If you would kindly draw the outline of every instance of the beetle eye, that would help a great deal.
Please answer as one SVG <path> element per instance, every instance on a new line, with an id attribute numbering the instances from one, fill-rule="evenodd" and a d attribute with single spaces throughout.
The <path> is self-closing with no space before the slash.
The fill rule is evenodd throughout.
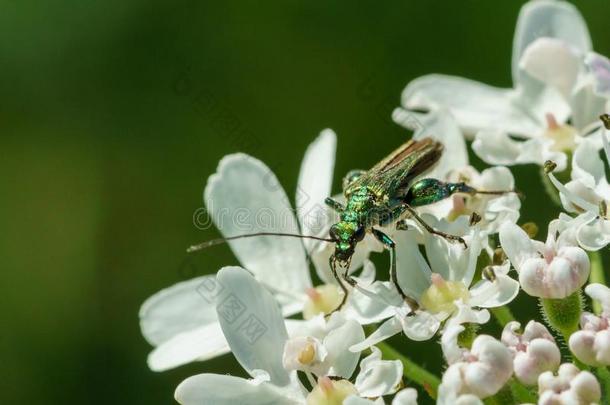
<path id="1" fill-rule="evenodd" d="M 363 240 L 365 235 L 365 230 L 364 226 L 359 226 L 355 232 L 354 235 L 354 239 L 359 242 Z"/>

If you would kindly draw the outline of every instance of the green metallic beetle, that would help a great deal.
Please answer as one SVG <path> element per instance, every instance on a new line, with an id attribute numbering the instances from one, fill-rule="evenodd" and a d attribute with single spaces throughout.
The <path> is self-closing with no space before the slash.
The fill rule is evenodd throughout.
<path id="1" fill-rule="evenodd" d="M 368 171 L 353 170 L 343 179 L 343 192 L 347 203 L 344 205 L 331 198 L 326 198 L 325 203 L 338 212 L 341 220 L 330 227 L 329 238 L 277 232 L 262 232 L 240 235 L 208 241 L 188 248 L 186 252 L 194 252 L 233 240 L 261 236 L 277 236 L 305 238 L 326 242 L 335 243 L 335 250 L 329 261 L 333 275 L 344 293 L 342 301 L 334 311 L 340 310 L 348 298 L 348 290 L 342 280 L 356 287 L 356 281 L 347 272 L 357 244 L 364 239 L 367 232 L 372 233 L 390 252 L 390 279 L 400 295 L 413 308 L 417 307 L 417 302 L 406 295 L 396 281 L 395 242 L 387 235 L 375 227 L 396 224 L 397 229 L 406 229 L 406 218 L 412 218 L 429 232 L 455 242 L 459 242 L 466 246 L 463 238 L 436 230 L 426 223 L 413 208 L 438 202 L 456 193 L 475 194 L 501 194 L 512 191 L 501 191 L 477 190 L 463 183 L 447 183 L 431 178 L 414 180 L 431 168 L 440 158 L 443 152 L 443 144 L 430 138 L 425 138 L 418 140 L 409 140 Z M 337 264 L 345 270 L 340 275 L 337 270 Z"/>
<path id="2" fill-rule="evenodd" d="M 397 229 L 406 229 L 406 218 L 412 218 L 429 232 L 440 236 L 448 240 L 462 243 L 466 248 L 466 244 L 463 238 L 435 230 L 418 215 L 414 208 L 431 204 L 442 200 L 456 193 L 475 194 L 502 194 L 511 191 L 485 191 L 477 190 L 463 183 L 447 183 L 431 178 L 413 181 L 432 167 L 441 157 L 443 150 L 442 144 L 430 138 L 424 138 L 419 140 L 411 140 L 402 145 L 368 171 L 351 171 L 343 180 L 343 191 L 346 201 L 345 205 L 331 198 L 326 198 L 325 203 L 339 213 L 340 221 L 331 226 L 329 233 L 330 238 L 335 244 L 335 250 L 330 259 L 330 265 L 333 275 L 344 292 L 343 300 L 336 310 L 340 309 L 347 300 L 348 291 L 341 279 L 356 287 L 356 281 L 346 272 L 357 245 L 369 231 L 391 252 L 390 279 L 403 299 L 416 308 L 417 303 L 405 294 L 398 284 L 396 275 L 395 250 L 395 241 L 374 226 L 388 226 L 395 222 Z M 345 270 L 340 276 L 337 270 L 337 264 Z"/>

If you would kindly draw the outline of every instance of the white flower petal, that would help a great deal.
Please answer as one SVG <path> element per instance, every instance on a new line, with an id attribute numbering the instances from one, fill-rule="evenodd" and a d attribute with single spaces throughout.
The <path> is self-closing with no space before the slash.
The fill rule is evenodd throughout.
<path id="1" fill-rule="evenodd" d="M 176 335 L 170 339 L 162 343 L 151 352 L 148 357 L 148 365 L 152 371 L 164 371 L 173 368 L 195 361 L 202 361 L 216 357 L 230 352 L 229 346 L 224 336 L 221 328 L 219 322 L 214 322 Z"/>
<path id="2" fill-rule="evenodd" d="M 403 371 L 403 366 L 402 362 L 398 360 L 390 361 L 381 360 L 381 352 L 377 347 L 371 347 L 372 353 L 361 361 L 360 366 L 360 372 L 356 378 L 355 382 L 355 386 L 360 396 L 367 397 L 378 397 L 396 392 L 402 379 Z"/>
<path id="3" fill-rule="evenodd" d="M 400 317 L 403 331 L 408 338 L 417 341 L 423 341 L 431 339 L 436 333 L 440 327 L 441 321 L 436 317 L 425 311 L 417 311 L 413 314 Z"/>
<path id="4" fill-rule="evenodd" d="M 472 146 L 473 150 L 481 159 L 490 164 L 501 165 L 512 165 L 516 163 L 522 152 L 522 148 L 523 142 L 514 140 L 505 132 L 501 130 L 485 130 L 477 132 Z"/>
<path id="5" fill-rule="evenodd" d="M 606 313 L 610 314 L 610 288 L 602 284 L 598 283 L 593 283 L 588 285 L 585 289 L 585 293 L 594 300 L 599 301 L 602 307 Z"/>
<path id="6" fill-rule="evenodd" d="M 290 397 L 271 385 L 266 383 L 257 384 L 252 381 L 241 378 L 226 375 L 206 374 L 200 374 L 187 378 L 176 388 L 175 397 L 178 402 L 183 405 L 233 405 L 241 403 L 255 405 L 266 405 L 270 404 L 279 405 L 296 405 L 302 403 L 290 398 Z"/>
<path id="7" fill-rule="evenodd" d="M 402 94 L 402 105 L 407 109 L 423 109 L 436 110 L 443 107 L 449 110 L 457 121 L 461 129 L 468 134 L 473 134 L 482 129 L 489 129 L 504 130 L 510 133 L 526 136 L 536 136 L 542 125 L 542 117 L 535 118 L 516 105 L 514 101 L 516 95 L 513 90 L 497 88 L 463 78 L 434 74 L 420 77 L 409 83 Z"/>
<path id="8" fill-rule="evenodd" d="M 302 161 L 298 181 L 296 197 L 296 205 L 297 215 L 301 226 L 301 230 L 304 235 L 313 235 L 322 236 L 327 229 L 329 220 L 324 202 L 325 198 L 331 195 L 336 146 L 337 141 L 335 133 L 330 129 L 325 129 L 320 134 L 309 146 Z M 302 241 L 309 252 L 315 244 L 316 241 L 305 239 Z"/>
<path id="9" fill-rule="evenodd" d="M 405 388 L 397 393 L 392 401 L 392 405 L 417 405 L 417 395 L 418 397 L 417 391 L 413 388 Z"/>
<path id="10" fill-rule="evenodd" d="M 572 94 L 570 102 L 572 109 L 572 125 L 578 130 L 580 134 L 589 134 L 588 137 L 595 135 L 589 132 L 600 126 L 599 116 L 606 111 L 606 103 L 610 97 L 610 93 L 606 95 L 600 95 L 600 90 L 601 83 L 596 83 L 595 79 L 587 75 L 581 75 L 578 80 Z"/>
<path id="11" fill-rule="evenodd" d="M 464 326 L 457 324 L 449 324 L 445 329 L 442 335 L 441 339 L 441 343 L 443 354 L 448 364 L 450 365 L 457 362 L 461 360 L 466 350 L 462 348 L 458 345 L 458 337 L 461 332 L 465 330 Z"/>
<path id="12" fill-rule="evenodd" d="M 416 299 L 429 287 L 431 272 L 430 268 L 419 251 L 416 236 L 417 232 L 414 230 L 397 232 L 394 238 L 397 248 L 396 262 L 397 268 L 397 278 L 400 286 L 406 294 Z"/>
<path id="13" fill-rule="evenodd" d="M 596 92 L 601 95 L 605 96 L 606 98 L 610 98 L 610 60 L 604 56 L 593 52 L 590 52 L 585 59 L 585 64 L 594 77 L 596 86 Z"/>
<path id="14" fill-rule="evenodd" d="M 390 317 L 394 314 L 393 308 L 386 303 L 382 298 L 370 297 L 365 294 L 359 289 L 354 289 L 350 292 L 345 309 L 343 311 L 347 319 L 353 319 L 357 321 L 362 325 L 366 325 L 379 322 Z"/>
<path id="15" fill-rule="evenodd" d="M 538 254 L 525 231 L 515 224 L 507 222 L 500 227 L 499 236 L 500 242 L 503 249 L 510 261 L 519 273 L 520 268 L 524 261 L 528 259 L 538 257 Z"/>
<path id="16" fill-rule="evenodd" d="M 398 124 L 410 129 L 414 129 L 413 139 L 421 139 L 426 137 L 430 137 L 442 143 L 445 148 L 445 152 L 431 170 L 425 173 L 425 177 L 441 179 L 445 179 L 448 173 L 451 171 L 468 165 L 468 154 L 464 138 L 455 120 L 450 111 L 442 108 L 427 114 L 422 114 L 413 112 L 400 108 L 396 108 L 392 114 L 393 120 Z"/>
<path id="17" fill-rule="evenodd" d="M 209 178 L 204 194 L 204 200 L 209 214 L 219 229 L 225 237 L 258 232 L 283 232 L 299 234 L 299 228 L 287 196 L 273 172 L 262 162 L 245 154 L 238 153 L 226 156 L 220 161 L 216 173 Z M 270 236 L 261 236 L 230 241 L 230 246 L 242 265 L 254 274 L 259 280 L 280 290 L 301 292 L 312 285 L 302 241 L 297 238 Z"/>
<path id="18" fill-rule="evenodd" d="M 352 352 L 360 352 L 378 343 L 383 341 L 396 334 L 400 332 L 402 328 L 401 323 L 394 317 L 381 324 L 378 329 L 371 333 L 368 337 L 358 344 L 353 345 L 348 349 Z"/>
<path id="19" fill-rule="evenodd" d="M 375 401 L 370 400 L 354 395 L 350 396 L 344 400 L 342 405 L 384 405 L 383 399 L 379 398 Z"/>
<path id="20" fill-rule="evenodd" d="M 218 292 L 216 281 L 216 275 L 206 275 L 175 284 L 158 292 L 146 300 L 142 305 L 139 312 L 140 325 L 143 336 L 153 345 L 158 345 L 170 339 L 179 333 L 186 332 L 218 321 L 213 300 Z"/>
<path id="21" fill-rule="evenodd" d="M 290 381 L 288 372 L 284 369 L 282 361 L 282 349 L 288 337 L 283 318 L 278 303 L 269 292 L 265 289 L 245 270 L 238 267 L 225 267 L 218 272 L 217 280 L 223 287 L 223 292 L 216 305 L 219 320 L 224 334 L 235 357 L 245 370 L 252 374 L 253 370 L 264 370 L 269 374 L 273 383 L 279 386 L 288 385 Z"/>
<path id="22" fill-rule="evenodd" d="M 522 55 L 520 62 L 520 68 L 535 78 L 550 86 L 556 87 L 567 100 L 570 98 L 582 65 L 582 56 L 565 42 L 557 39 L 544 37 L 534 40 L 525 50 Z"/>
<path id="23" fill-rule="evenodd" d="M 452 317 L 447 324 L 458 324 L 471 323 L 484 324 L 488 322 L 490 318 L 490 312 L 486 309 L 476 310 L 469 305 L 460 302 L 456 302 L 457 311 Z"/>
<path id="24" fill-rule="evenodd" d="M 329 371 L 329 375 L 338 376 L 348 379 L 350 378 L 357 366 L 360 354 L 348 350 L 351 346 L 363 341 L 365 336 L 362 326 L 353 320 L 349 320 L 340 327 L 331 331 L 324 340 L 324 346 L 328 349 L 328 354 L 326 361 L 331 367 Z"/>
<path id="25" fill-rule="evenodd" d="M 596 251 L 602 249 L 610 243 L 610 221 L 599 218 L 598 219 L 594 219 L 590 222 L 582 224 L 578 227 L 577 234 L 578 243 L 585 249 L 591 251 Z"/>
<path id="26" fill-rule="evenodd" d="M 469 305 L 485 308 L 493 308 L 505 305 L 509 303 L 517 296 L 520 287 L 519 282 L 508 276 L 498 273 L 497 272 L 495 281 L 481 280 L 474 285 L 470 290 L 471 297 L 469 301 Z M 493 266 L 495 268 L 500 266 Z"/>
<path id="27" fill-rule="evenodd" d="M 543 37 L 557 38 L 566 42 L 580 51 L 585 52 L 591 50 L 591 40 L 586 23 L 578 10 L 571 4 L 564 1 L 545 0 L 527 2 L 521 9 L 517 23 L 513 42 L 512 65 L 513 80 L 515 84 L 519 82 L 519 63 L 523 53 L 528 46 L 538 38 Z"/>
<path id="28" fill-rule="evenodd" d="M 574 152 L 572 163 L 573 165 L 571 175 L 572 179 L 577 179 L 581 181 L 590 188 L 595 188 L 600 181 L 605 181 L 604 163 L 599 156 L 599 150 L 591 141 L 584 137 Z"/>

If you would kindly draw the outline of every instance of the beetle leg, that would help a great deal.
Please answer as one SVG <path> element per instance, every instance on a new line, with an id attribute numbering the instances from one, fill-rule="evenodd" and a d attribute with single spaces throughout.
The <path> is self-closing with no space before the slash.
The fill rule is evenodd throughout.
<path id="1" fill-rule="evenodd" d="M 341 212 L 345 210 L 345 208 L 343 204 L 336 200 L 330 197 L 327 197 L 324 202 L 328 206 L 334 210 L 338 212 Z"/>
<path id="2" fill-rule="evenodd" d="M 456 235 L 452 235 L 435 229 L 424 221 L 417 213 L 413 208 L 407 205 L 406 209 L 410 217 L 417 221 L 421 225 L 431 234 L 437 235 L 451 242 L 458 242 L 462 244 L 466 248 L 468 247 L 465 241 L 462 237 Z"/>
<path id="3" fill-rule="evenodd" d="M 337 271 L 336 265 L 336 261 L 332 255 L 329 259 L 329 263 L 333 276 L 339 285 L 343 292 L 343 297 L 341 303 L 330 313 L 326 315 L 329 316 L 333 313 L 341 310 L 346 303 L 349 291 L 342 281 L 342 278 Z"/>
<path id="4" fill-rule="evenodd" d="M 387 235 L 381 231 L 374 228 L 372 230 L 373 235 L 390 251 L 390 281 L 395 287 L 402 299 L 410 306 L 413 311 L 419 308 L 417 301 L 405 294 L 401 287 L 399 286 L 397 278 L 396 257 L 396 251 L 395 242 Z"/>

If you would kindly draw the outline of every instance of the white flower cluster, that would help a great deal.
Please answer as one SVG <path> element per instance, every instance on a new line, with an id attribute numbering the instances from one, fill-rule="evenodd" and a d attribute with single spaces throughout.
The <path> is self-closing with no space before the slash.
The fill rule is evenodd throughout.
<path id="1" fill-rule="evenodd" d="M 173 285 L 149 298 L 140 309 L 140 327 L 145 338 L 155 347 L 147 360 L 151 370 L 162 371 L 195 361 L 203 361 L 231 352 L 249 378 L 204 373 L 186 379 L 176 388 L 175 399 L 185 405 L 292 404 L 414 404 L 425 395 L 442 404 L 517 403 L 562 404 L 591 404 L 610 399 L 610 372 L 610 289 L 604 285 L 604 273 L 598 251 L 610 243 L 610 220 L 607 213 L 610 189 L 601 153 L 609 160 L 610 60 L 593 52 L 587 25 L 574 6 L 559 0 L 532 0 L 523 6 L 516 25 L 512 59 L 513 89 L 500 89 L 458 77 L 428 75 L 410 82 L 402 94 L 402 106 L 393 112 L 394 121 L 407 127 L 418 121 L 414 139 L 433 136 L 449 150 L 425 176 L 448 182 L 463 182 L 477 190 L 515 190 L 515 180 L 508 166 L 534 163 L 556 189 L 556 195 L 544 195 L 551 210 L 558 195 L 557 218 L 549 223 L 546 242 L 535 240 L 531 225 L 518 225 L 522 203 L 517 193 L 457 194 L 437 203 L 419 208 L 420 218 L 437 231 L 462 237 L 466 247 L 433 234 L 414 218 L 407 217 L 408 228 L 383 227 L 396 244 L 396 282 L 410 299 L 403 299 L 392 282 L 378 280 L 370 254 L 384 249 L 370 233 L 358 244 L 346 273 L 355 281 L 346 298 L 328 268 L 334 245 L 323 241 L 268 235 L 275 232 L 325 237 L 338 217 L 322 203 L 331 193 L 336 145 L 336 133 L 327 129 L 309 146 L 302 161 L 294 210 L 273 172 L 263 162 L 242 153 L 224 157 L 203 192 L 208 212 L 225 238 L 247 233 L 266 235 L 227 241 L 242 266 L 224 267 L 213 275 L 206 275 Z M 409 360 L 409 346 L 396 351 L 386 340 L 399 334 L 412 341 L 440 340 L 446 365 L 440 378 Z M 522 291 L 540 303 L 546 324 L 530 319 L 523 328 L 507 307 Z M 493 316 L 503 327 L 500 339 L 478 332 Z M 479 171 L 469 164 L 467 141 L 482 161 L 495 166 Z M 587 313 L 581 292 L 583 288 L 594 309 Z M 315 267 L 318 283 L 311 280 L 310 263 Z"/>

